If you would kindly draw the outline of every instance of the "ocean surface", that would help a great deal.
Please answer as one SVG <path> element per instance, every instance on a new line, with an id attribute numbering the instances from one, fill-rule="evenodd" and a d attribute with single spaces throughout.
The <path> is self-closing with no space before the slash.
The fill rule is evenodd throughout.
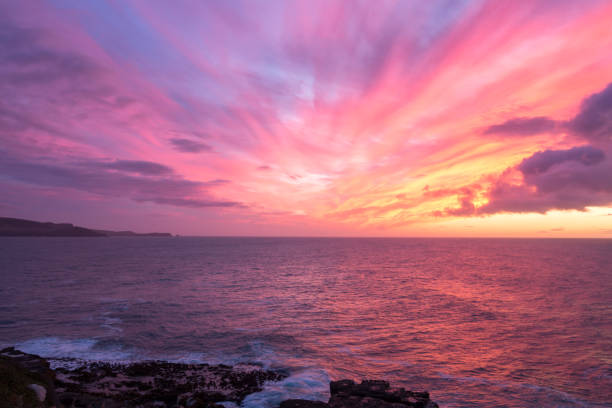
<path id="1" fill-rule="evenodd" d="M 20 350 L 54 358 L 59 366 L 62 357 L 127 361 L 149 359 L 218 363 L 260 362 L 269 367 L 287 369 L 291 376 L 244 400 L 243 407 L 273 407 L 286 398 L 328 399 L 328 381 L 343 378 L 385 379 L 413 390 L 429 390 L 441 407 L 612 407 L 612 240 L 472 239 L 165 238 L 0 238 L 0 346 L 16 345 Z"/>

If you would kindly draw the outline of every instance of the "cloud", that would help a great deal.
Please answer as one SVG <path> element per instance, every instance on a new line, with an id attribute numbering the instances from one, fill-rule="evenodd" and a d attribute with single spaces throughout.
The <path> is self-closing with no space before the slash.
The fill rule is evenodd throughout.
<path id="1" fill-rule="evenodd" d="M 568 124 L 569 129 L 578 135 L 593 142 L 608 141 L 612 140 L 612 82 L 605 89 L 586 98 L 581 104 L 580 111 Z"/>
<path id="2" fill-rule="evenodd" d="M 516 184 L 506 180 L 502 177 L 494 183 L 486 194 L 490 202 L 477 209 L 476 214 L 489 214 L 503 212 L 526 213 L 530 212 L 543 213 L 553 209 L 562 210 L 578 210 L 583 211 L 589 206 L 608 205 L 612 200 L 612 161 L 599 158 L 595 160 L 570 158 L 574 154 L 571 149 L 566 150 L 550 150 L 543 152 L 539 152 L 526 159 L 515 169 L 509 170 L 519 171 L 523 177 L 522 184 Z M 550 157 L 555 157 L 560 159 L 551 165 Z"/>
<path id="3" fill-rule="evenodd" d="M 576 189 L 594 193 L 601 192 L 612 192 L 612 162 L 609 160 L 593 164 L 585 164 L 581 162 L 568 161 L 558 165 L 546 172 L 535 174 L 524 174 L 524 181 L 527 185 L 536 187 L 539 191 L 544 193 L 561 191 L 566 188 Z"/>
<path id="4" fill-rule="evenodd" d="M 9 107 L 0 106 L 0 134 L 13 135 L 16 133 L 25 131 L 31 129 L 39 130 L 47 133 L 60 135 L 64 136 L 61 131 L 52 126 L 43 123 L 33 115 L 23 112 L 18 112 L 13 109 L 7 108 Z"/>
<path id="5" fill-rule="evenodd" d="M 457 207 L 448 207 L 441 211 L 435 211 L 431 214 L 436 217 L 449 216 L 469 216 L 474 214 L 476 210 L 473 200 L 475 197 L 476 190 L 481 187 L 477 184 L 455 189 L 446 189 L 430 190 L 427 185 L 424 191 L 424 197 L 429 198 L 441 198 L 456 195 L 459 206 Z"/>
<path id="6" fill-rule="evenodd" d="M 219 179 L 203 182 L 187 180 L 174 174 L 170 168 L 153 162 L 131 161 L 118 161 L 107 163 L 93 163 L 83 166 L 83 161 L 74 166 L 53 164 L 50 160 L 39 159 L 35 162 L 12 158 L 0 152 L 0 177 L 40 186 L 68 188 L 111 197 L 126 197 L 138 202 L 149 202 L 186 207 L 245 207 L 242 203 L 230 201 L 216 200 L 209 197 L 209 190 L 217 186 L 228 183 L 228 181 Z"/>
<path id="7" fill-rule="evenodd" d="M 509 169 L 492 181 L 490 186 L 483 188 L 478 184 L 452 189 L 427 190 L 423 197 L 435 199 L 443 197 L 456 196 L 458 201 L 458 207 L 448 207 L 443 210 L 434 211 L 432 215 L 437 217 L 450 216 L 466 216 L 489 215 L 499 213 L 545 213 L 551 210 L 572 210 L 585 211 L 587 207 L 609 205 L 612 201 L 612 162 L 608 158 L 612 152 L 605 152 L 601 149 L 588 145 L 560 150 L 547 150 L 535 153 L 525 159 L 518 165 Z M 485 204 L 477 207 L 474 202 L 477 195 L 481 195 L 489 201 Z"/>
<path id="8" fill-rule="evenodd" d="M 445 214 L 452 216 L 468 216 L 474 214 L 475 210 L 475 206 L 472 202 L 472 196 L 464 196 L 459 198 L 459 202 L 460 206 L 456 208 L 449 208 L 445 209 Z"/>
<path id="9" fill-rule="evenodd" d="M 123 160 L 116 160 L 112 162 L 88 162 L 86 166 L 103 169 L 114 170 L 145 175 L 167 175 L 173 173 L 173 170 L 169 167 L 158 163 L 147 161 Z"/>
<path id="10" fill-rule="evenodd" d="M 559 164 L 570 161 L 578 162 L 586 166 L 591 166 L 602 162 L 605 158 L 605 154 L 602 150 L 592 146 L 586 145 L 564 150 L 549 150 L 538 152 L 525 159 L 519 164 L 518 168 L 523 174 L 527 175 L 544 173 L 552 167 Z"/>
<path id="11" fill-rule="evenodd" d="M 213 149 L 209 145 L 199 142 L 188 139 L 176 138 L 172 138 L 174 139 L 170 139 L 170 142 L 176 150 L 181 152 L 188 153 L 197 153 L 205 151 L 210 151 Z"/>
<path id="12" fill-rule="evenodd" d="M 186 207 L 200 208 L 213 207 L 234 207 L 247 208 L 244 204 L 238 202 L 230 201 L 222 201 L 206 200 L 194 199 L 172 198 L 156 198 L 149 200 L 156 203 L 161 204 L 177 206 Z"/>
<path id="13" fill-rule="evenodd" d="M 84 55 L 72 52 L 63 52 L 52 49 L 44 45 L 45 38 L 50 34 L 38 29 L 18 27 L 7 21 L 2 21 L 0 28 L 0 59 L 2 63 L 0 67 L 0 78 L 14 85 L 37 85 L 62 80 L 74 81 L 75 79 L 86 78 L 98 75 L 102 70 L 98 65 Z"/>
<path id="14" fill-rule="evenodd" d="M 492 125 L 485 129 L 484 134 L 502 134 L 531 135 L 546 132 L 551 132 L 560 129 L 569 130 L 572 134 L 590 141 L 593 143 L 604 142 L 612 140 L 612 82 L 601 91 L 590 95 L 581 102 L 578 114 L 573 118 L 567 122 L 561 121 L 557 121 L 547 117 L 522 117 L 512 118 L 500 124 Z"/>
<path id="15" fill-rule="evenodd" d="M 0 138 L 4 149 L 16 148 L 21 151 L 24 146 L 47 149 L 46 154 L 50 154 L 49 148 L 53 146 L 59 150 L 69 142 L 90 145 L 102 143 L 107 146 L 113 143 L 115 138 L 128 130 L 131 121 L 140 115 L 137 123 L 143 123 L 143 100 L 154 101 L 151 97 L 133 94 L 136 87 L 125 87 L 119 74 L 110 61 L 100 56 L 96 49 L 77 46 L 84 39 L 60 29 L 55 30 L 45 25 L 43 17 L 41 24 L 31 25 L 11 16 L 10 11 L 2 14 L 2 7 L 13 8 L 14 4 L 0 6 L 0 87 L 0 93 L 4 96 L 0 101 Z"/>
<path id="16" fill-rule="evenodd" d="M 612 145 L 606 142 L 612 138 L 612 82 L 603 90 L 587 97 L 581 102 L 578 114 L 568 122 L 559 122 L 546 117 L 520 118 L 511 119 L 501 124 L 490 126 L 484 133 L 505 133 L 525 135 L 553 130 L 558 127 L 569 130 L 576 136 L 590 141 L 592 144 L 572 147 L 568 149 L 550 149 L 537 152 L 524 159 L 516 166 L 509 168 L 492 183 L 488 189 L 483 192 L 488 199 L 487 203 L 479 207 L 473 205 L 472 195 L 457 189 L 443 192 L 447 195 L 457 195 L 460 206 L 436 212 L 436 215 L 483 215 L 501 212 L 520 213 L 545 213 L 550 210 L 575 210 L 584 211 L 586 207 L 606 205 L 612 203 Z"/>
<path id="17" fill-rule="evenodd" d="M 500 134 L 519 135 L 523 136 L 555 131 L 560 124 L 556 121 L 546 117 L 534 117 L 530 118 L 520 117 L 511 119 L 510 119 L 503 123 L 490 126 L 483 132 L 486 134 Z"/>
<path id="18" fill-rule="evenodd" d="M 125 77 L 119 77 L 115 67 L 106 60 L 93 58 L 87 49 L 75 47 L 69 38 L 63 38 L 61 32 L 27 26 L 5 18 L 0 19 L 0 91 L 11 98 L 0 101 L 0 178 L 38 186 L 73 189 L 103 196 L 128 198 L 134 201 L 193 208 L 245 208 L 244 204 L 236 201 L 217 199 L 210 194 L 213 189 L 230 181 L 219 179 L 203 182 L 188 180 L 176 174 L 172 168 L 163 164 L 145 160 L 104 160 L 87 158 L 90 136 L 116 132 L 116 124 L 123 129 L 133 124 L 129 120 L 137 115 L 164 114 L 156 99 L 147 97 L 149 90 L 135 98 L 131 92 L 139 89 L 140 83 L 131 88 L 124 86 Z M 213 150 L 207 144 L 185 138 L 174 138 L 169 141 L 177 151 L 193 153 Z M 146 122 L 141 115 L 133 130 L 146 132 Z M 72 151 L 66 149 L 74 147 L 79 142 L 86 142 Z M 48 151 L 49 142 L 56 149 L 52 152 Z M 58 142 L 60 138 L 70 140 L 70 143 Z M 57 158 L 50 157 L 60 152 Z"/>
<path id="19" fill-rule="evenodd" d="M 547 8 L 534 3 L 504 10 L 486 2 L 454 1 L 428 2 L 382 2 L 374 13 L 365 3 L 352 4 L 322 0 L 315 5 L 297 2 L 286 5 L 271 2 L 254 7 L 196 2 L 180 5 L 139 3 L 127 8 L 118 3 L 103 7 L 81 4 L 27 6 L 17 1 L 0 6 L 0 92 L 7 97 L 0 101 L 0 146 L 21 159 L 1 164 L 0 177 L 22 180 L 23 186 L 45 185 L 63 192 L 72 189 L 148 202 L 144 209 L 156 208 L 152 203 L 193 208 L 236 206 L 243 200 L 268 213 L 289 208 L 302 211 L 328 229 L 342 213 L 346 227 L 404 222 L 427 222 L 432 201 L 449 216 L 475 214 L 491 181 L 464 192 L 459 190 L 422 194 L 422 184 L 445 183 L 450 187 L 465 185 L 503 163 L 519 163 L 515 155 L 538 150 L 535 139 L 516 137 L 507 147 L 492 137 L 567 130 L 555 117 L 515 118 L 498 125 L 481 121 L 504 110 L 554 99 L 553 91 L 563 95 L 546 112 L 565 111 L 568 90 L 590 89 L 604 74 L 609 40 L 590 41 L 605 30 L 611 9 L 600 9 L 590 4 L 571 14 L 565 7 Z M 584 166 L 580 158 L 558 159 L 553 152 L 552 164 L 535 166 L 536 157 L 531 162 L 542 176 L 571 165 Z M 191 181 L 190 176 L 206 180 L 228 178 L 236 184 Z M 472 135 L 475 128 L 495 136 Z M 179 173 L 188 158 L 189 173 Z M 243 218 L 230 219 L 242 228 Z M 196 224 L 183 217 L 189 229 Z M 559 75 L 548 75 L 561 66 Z"/>

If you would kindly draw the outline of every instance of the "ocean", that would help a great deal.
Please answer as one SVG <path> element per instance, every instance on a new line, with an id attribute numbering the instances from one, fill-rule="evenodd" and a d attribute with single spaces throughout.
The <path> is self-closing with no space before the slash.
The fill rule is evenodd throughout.
<path id="1" fill-rule="evenodd" d="M 246 398 L 243 407 L 273 407 L 286 398 L 327 399 L 330 379 L 384 379 L 412 390 L 428 390 L 440 407 L 612 407 L 612 240 L 530 239 L 430 239 L 115 237 L 109 238 L 0 238 L 0 346 L 14 346 L 26 352 L 43 355 L 59 366 L 65 357 L 110 361 L 161 360 L 217 363 L 260 362 L 267 367 L 287 369 L 290 377 Z"/>

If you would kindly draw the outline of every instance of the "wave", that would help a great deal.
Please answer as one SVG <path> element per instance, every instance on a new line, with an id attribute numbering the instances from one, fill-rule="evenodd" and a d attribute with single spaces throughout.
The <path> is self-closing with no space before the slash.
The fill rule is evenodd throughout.
<path id="1" fill-rule="evenodd" d="M 119 363 L 127 363 L 145 359 L 143 354 L 123 346 L 120 342 L 89 338 L 71 339 L 56 337 L 41 337 L 27 340 L 16 344 L 16 348 L 27 353 L 39 355 L 47 359 L 53 369 L 61 367 L 71 369 L 95 361 L 101 361 Z M 268 408 L 277 407 L 281 401 L 292 398 L 326 401 L 329 397 L 329 385 L 330 377 L 326 371 L 318 368 L 301 369 L 289 370 L 290 376 L 281 381 L 265 383 L 263 391 L 247 396 L 240 407 L 245 408 Z M 259 354 L 259 358 L 249 360 L 239 356 L 219 356 L 212 358 L 203 353 L 186 352 L 160 359 L 169 362 L 223 364 L 237 365 L 250 362 L 263 368 L 274 366 L 278 369 L 282 364 L 282 358 L 274 354 L 273 350 L 262 342 L 256 341 L 249 343 L 246 347 L 250 354 Z M 223 402 L 225 408 L 237 408 L 235 404 L 228 402 Z"/>
<path id="2" fill-rule="evenodd" d="M 330 377 L 326 371 L 318 368 L 311 368 L 293 371 L 287 378 L 279 382 L 271 382 L 264 385 L 263 391 L 248 395 L 242 403 L 241 407 L 246 408 L 267 408 L 278 407 L 281 401 L 294 398 L 325 401 L 329 400 L 329 385 Z"/>
<path id="3" fill-rule="evenodd" d="M 78 339 L 67 339 L 56 337 L 44 337 L 31 339 L 16 344 L 15 348 L 30 354 L 35 354 L 48 359 L 53 368 L 69 365 L 74 365 L 74 363 L 66 360 L 97 361 L 125 362 L 134 360 L 134 354 L 133 350 L 127 349 L 116 342 L 110 343 L 88 338 Z"/>
<path id="4" fill-rule="evenodd" d="M 277 407 L 281 401 L 293 398 L 326 401 L 329 397 L 330 372 L 316 365 L 316 361 L 289 357 L 279 352 L 264 341 L 258 340 L 247 342 L 238 353 L 233 355 L 186 351 L 167 354 L 162 357 L 150 355 L 141 350 L 127 346 L 118 340 L 89 338 L 70 339 L 58 337 L 42 337 L 27 340 L 16 344 L 16 348 L 27 353 L 36 354 L 48 359 L 52 368 L 74 368 L 93 361 L 101 361 L 121 363 L 155 359 L 169 362 L 223 364 L 234 366 L 243 363 L 251 363 L 261 367 L 287 370 L 289 376 L 282 381 L 265 383 L 263 391 L 246 396 L 240 408 L 268 408 Z M 574 395 L 552 388 L 533 384 L 509 381 L 502 381 L 475 376 L 460 376 L 438 371 L 432 376 L 420 378 L 434 388 L 445 389 L 447 395 L 437 399 L 449 408 L 461 406 L 467 400 L 475 398 L 481 402 L 495 403 L 490 398 L 491 393 L 507 395 L 509 401 L 520 402 L 529 399 L 543 406 L 568 407 L 598 407 L 602 405 L 587 402 Z M 228 403 L 225 408 L 236 408 L 235 404 Z M 386 362 L 386 360 L 370 359 L 374 361 Z M 342 349 L 349 353 L 355 350 Z M 307 368 L 299 367 L 305 363 Z M 412 366 L 406 362 L 406 367 Z"/>

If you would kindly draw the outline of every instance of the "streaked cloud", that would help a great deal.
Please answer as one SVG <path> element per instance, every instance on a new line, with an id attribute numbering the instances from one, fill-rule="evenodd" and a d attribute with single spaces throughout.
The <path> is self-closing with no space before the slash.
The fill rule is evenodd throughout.
<path id="1" fill-rule="evenodd" d="M 479 219 L 490 219 L 500 214 L 579 210 L 612 205 L 609 182 L 612 128 L 612 70 L 610 24 L 612 5 L 607 1 L 555 2 L 540 0 L 527 2 L 445 1 L 415 2 L 321 1 L 213 2 L 171 3 L 139 1 L 96 3 L 68 1 L 41 1 L 35 8 L 23 2 L 3 2 L 0 8 L 0 183 L 10 186 L 13 197 L 0 202 L 14 216 L 38 218 L 32 206 L 14 206 L 61 189 L 63 200 L 78 200 L 81 219 L 126 205 L 125 212 L 137 213 L 139 208 L 158 209 L 176 223 L 176 232 L 209 233 L 256 231 L 266 234 L 407 235 L 440 231 L 469 216 L 473 234 L 483 231 Z M 199 231 L 195 218 L 220 221 L 213 231 Z M 92 196 L 110 200 L 102 207 L 87 204 Z M 567 212 L 568 221 L 585 215 Z"/>
<path id="2" fill-rule="evenodd" d="M 191 140 L 190 139 L 172 138 L 170 142 L 176 150 L 186 153 L 199 153 L 205 151 L 210 151 L 211 147 L 203 143 Z"/>
<path id="3" fill-rule="evenodd" d="M 533 118 L 516 118 L 510 119 L 500 124 L 490 126 L 485 131 L 486 134 L 499 134 L 522 135 L 531 135 L 553 131 L 558 127 L 558 123 L 551 119 L 544 117 L 535 117 Z"/>

